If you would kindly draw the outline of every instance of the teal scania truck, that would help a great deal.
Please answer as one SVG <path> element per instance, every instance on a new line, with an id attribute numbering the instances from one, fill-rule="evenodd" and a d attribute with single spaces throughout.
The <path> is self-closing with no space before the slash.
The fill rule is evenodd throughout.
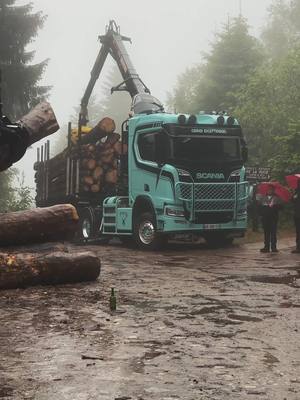
<path id="1" fill-rule="evenodd" d="M 204 237 L 210 244 L 219 245 L 230 243 L 235 238 L 244 236 L 247 225 L 247 210 L 248 184 L 245 179 L 245 171 L 244 164 L 247 159 L 247 147 L 238 121 L 225 113 L 201 113 L 193 115 L 167 113 L 158 99 L 153 97 L 134 69 L 122 41 L 129 39 L 121 35 L 119 29 L 114 22 L 110 22 L 105 35 L 100 37 L 102 45 L 91 74 L 91 78 L 81 103 L 81 111 L 79 117 L 79 130 L 87 121 L 88 100 L 108 54 L 112 54 L 125 81 L 111 90 L 127 90 L 132 98 L 132 105 L 129 119 L 123 123 L 121 141 L 128 150 L 127 155 L 121 154 L 118 165 L 118 178 L 121 184 L 116 186 L 115 193 L 98 197 L 96 202 L 83 199 L 80 193 L 68 193 L 68 197 L 55 202 L 71 202 L 77 207 L 81 220 L 80 228 L 84 238 L 88 239 L 97 225 L 96 234 L 103 237 L 118 237 L 125 242 L 132 240 L 142 249 L 156 249 L 165 244 L 169 238 Z M 45 201 L 42 205 L 51 205 Z"/>

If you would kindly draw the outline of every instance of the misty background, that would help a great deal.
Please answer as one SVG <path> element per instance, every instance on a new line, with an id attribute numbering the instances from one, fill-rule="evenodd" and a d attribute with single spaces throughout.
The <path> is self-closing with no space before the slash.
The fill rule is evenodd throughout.
<path id="1" fill-rule="evenodd" d="M 259 37 L 262 25 L 266 22 L 267 7 L 271 4 L 271 0 L 254 0 L 250 1 L 228 0 L 190 0 L 186 3 L 176 0 L 153 1 L 130 0 L 126 2 L 119 0 L 102 1 L 96 0 L 87 0 L 83 3 L 78 3 L 71 0 L 64 0 L 59 2 L 46 0 L 33 0 L 34 11 L 42 11 L 47 17 L 44 26 L 30 47 L 36 51 L 34 63 L 49 58 L 49 63 L 42 80 L 40 84 L 52 86 L 49 100 L 52 105 L 61 126 L 67 123 L 79 103 L 90 76 L 90 72 L 100 47 L 98 35 L 105 33 L 105 28 L 110 19 L 115 19 L 123 35 L 131 37 L 133 44 L 125 43 L 135 68 L 142 79 L 150 89 L 153 95 L 165 103 L 167 98 L 167 93 L 172 91 L 176 84 L 178 75 L 201 60 L 202 54 L 209 51 L 211 42 L 215 36 L 230 19 L 242 14 L 247 20 L 250 26 L 250 33 Z M 36 146 L 28 150 L 24 158 L 15 165 L 20 171 L 25 171 L 25 183 L 34 188 L 33 165 L 36 159 Z M 102 84 L 115 62 L 109 57 L 94 91 L 98 99 L 106 95 L 103 91 Z M 51 136 L 51 143 L 55 142 L 56 137 L 61 133 Z M 16 4 L 23 4 L 27 1 L 20 1 Z M 114 96 L 121 95 L 115 92 Z"/>

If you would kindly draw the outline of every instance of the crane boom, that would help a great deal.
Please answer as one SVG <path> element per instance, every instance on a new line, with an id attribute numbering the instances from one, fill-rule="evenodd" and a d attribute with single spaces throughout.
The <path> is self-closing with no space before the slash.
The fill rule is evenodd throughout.
<path id="1" fill-rule="evenodd" d="M 128 53 L 123 42 L 128 40 L 131 44 L 131 39 L 120 34 L 120 30 L 115 21 L 111 20 L 107 26 L 105 35 L 99 36 L 101 47 L 91 72 L 91 76 L 81 101 L 80 122 L 84 126 L 88 120 L 88 105 L 91 94 L 102 70 L 109 53 L 117 64 L 123 79 L 123 82 L 112 88 L 111 92 L 118 91 L 127 91 L 130 95 L 132 99 L 132 110 L 137 113 L 146 112 L 163 112 L 163 107 L 159 100 L 152 96 L 150 91 L 141 79 L 135 69 L 131 61 Z"/>

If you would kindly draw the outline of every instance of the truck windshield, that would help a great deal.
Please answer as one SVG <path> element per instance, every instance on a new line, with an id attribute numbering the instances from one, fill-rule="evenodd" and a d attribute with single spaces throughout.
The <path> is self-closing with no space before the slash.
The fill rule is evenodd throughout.
<path id="1" fill-rule="evenodd" d="M 225 137 L 205 137 L 173 137 L 171 141 L 171 146 L 172 148 L 171 153 L 174 160 L 192 163 L 207 162 L 215 161 L 220 162 L 227 162 L 241 160 L 240 143 L 239 138 Z"/>

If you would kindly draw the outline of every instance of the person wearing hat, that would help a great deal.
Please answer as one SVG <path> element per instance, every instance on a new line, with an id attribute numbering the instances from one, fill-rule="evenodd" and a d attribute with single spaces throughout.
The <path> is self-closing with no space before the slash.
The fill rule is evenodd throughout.
<path id="1" fill-rule="evenodd" d="M 278 252 L 277 247 L 277 226 L 278 222 L 279 212 L 282 208 L 282 202 L 280 198 L 276 195 L 274 185 L 269 185 L 266 195 L 258 194 L 256 198 L 259 206 L 259 212 L 261 216 L 262 224 L 264 231 L 264 247 L 259 251 L 266 253 L 271 251 L 274 252 Z"/>
<path id="2" fill-rule="evenodd" d="M 292 200 L 294 207 L 294 218 L 296 233 L 296 249 L 293 250 L 292 253 L 300 253 L 300 181 L 298 178 L 297 187 L 294 193 Z"/>

